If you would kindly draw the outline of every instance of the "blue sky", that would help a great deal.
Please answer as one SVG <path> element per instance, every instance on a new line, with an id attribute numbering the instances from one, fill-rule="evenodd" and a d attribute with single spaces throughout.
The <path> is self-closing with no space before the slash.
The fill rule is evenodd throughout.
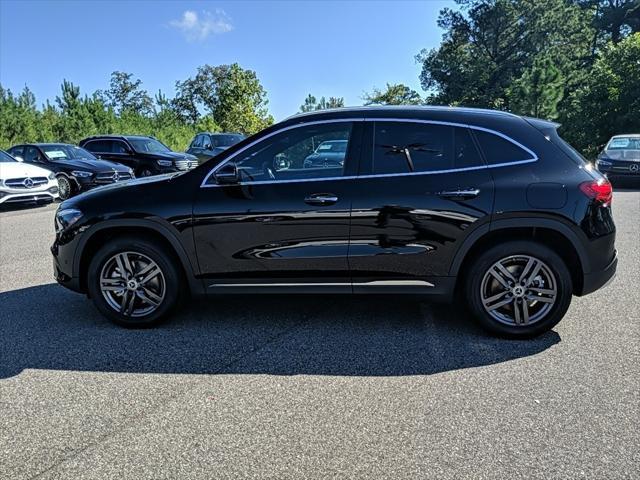
<path id="1" fill-rule="evenodd" d="M 175 81 L 194 75 L 198 65 L 238 62 L 243 68 L 254 69 L 268 94 L 270 111 L 278 121 L 296 112 L 308 93 L 320 96 L 344 96 L 347 105 L 359 105 L 364 92 L 391 82 L 402 82 L 421 92 L 418 77 L 420 69 L 413 57 L 423 48 L 432 48 L 439 44 L 442 32 L 436 25 L 437 13 L 444 7 L 455 7 L 453 1 L 371 2 L 254 1 L 218 2 L 184 1 L 60 1 L 0 0 L 0 84 L 17 92 L 27 85 L 34 91 L 39 104 L 59 93 L 61 81 L 65 78 L 79 84 L 84 94 L 106 88 L 112 71 L 119 70 L 133 73 L 151 94 L 161 90 L 172 97 Z"/>

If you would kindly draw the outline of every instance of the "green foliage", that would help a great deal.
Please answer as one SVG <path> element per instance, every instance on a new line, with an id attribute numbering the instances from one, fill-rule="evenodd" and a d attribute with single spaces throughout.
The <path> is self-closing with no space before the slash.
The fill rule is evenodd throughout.
<path id="1" fill-rule="evenodd" d="M 63 81 L 60 92 L 53 105 L 47 101 L 41 109 L 37 108 L 34 94 L 27 88 L 17 95 L 0 85 L 0 148 L 5 149 L 19 142 L 65 142 L 76 143 L 89 135 L 114 133 L 153 135 L 175 150 L 185 150 L 194 135 L 202 131 L 230 131 L 248 134 L 254 133 L 271 124 L 273 120 L 267 109 L 266 93 L 257 78 L 255 72 L 243 69 L 237 64 L 213 67 L 208 65 L 199 68 L 196 77 L 178 83 L 178 95 L 172 100 L 159 91 L 153 100 L 142 87 L 141 81 L 133 78 L 132 74 L 123 72 L 112 72 L 109 90 L 95 92 L 90 96 L 82 95 L 80 88 L 67 80 Z"/>
<path id="2" fill-rule="evenodd" d="M 423 103 L 419 93 L 411 89 L 407 86 L 403 84 L 392 84 L 386 83 L 386 90 L 382 91 L 376 88 L 375 87 L 371 93 L 365 93 L 363 99 L 366 105 L 419 105 Z"/>
<path id="3" fill-rule="evenodd" d="M 331 97 L 327 100 L 323 95 L 318 102 L 315 96 L 309 94 L 305 99 L 304 104 L 300 106 L 300 112 L 306 112 L 322 110 L 327 109 L 339 108 L 344 107 L 344 97 Z"/>
<path id="4" fill-rule="evenodd" d="M 637 82 L 640 77 L 640 56 L 633 46 L 640 26 L 640 0 L 457 0 L 461 10 L 442 9 L 438 23 L 445 31 L 441 45 L 437 48 L 420 52 L 416 58 L 422 64 L 421 83 L 428 96 L 428 103 L 472 106 L 508 110 L 515 113 L 557 120 L 564 125 L 562 132 L 576 147 L 591 154 L 612 134 L 639 130 L 640 113 Z"/>
<path id="5" fill-rule="evenodd" d="M 568 108 L 563 120 L 563 133 L 568 140 L 592 156 L 601 148 L 612 135 L 616 134 L 640 132 L 640 33 L 636 33 L 615 44 L 611 43 L 599 56 L 584 85 L 571 94 Z"/>

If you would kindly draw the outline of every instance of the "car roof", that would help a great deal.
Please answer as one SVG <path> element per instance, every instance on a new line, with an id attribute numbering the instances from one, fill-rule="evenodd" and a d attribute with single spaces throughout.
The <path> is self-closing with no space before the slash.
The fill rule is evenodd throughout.
<path id="1" fill-rule="evenodd" d="M 331 116 L 335 114 L 351 113 L 358 114 L 363 114 L 371 116 L 381 114 L 387 115 L 391 113 L 397 114 L 402 117 L 410 118 L 416 116 L 422 116 L 426 114 L 435 113 L 463 114 L 474 115 L 488 115 L 502 117 L 518 117 L 517 115 L 504 111 L 466 107 L 435 106 L 386 105 L 384 106 L 369 106 L 347 107 L 319 110 L 294 114 L 284 120 L 317 116 Z"/>
<path id="2" fill-rule="evenodd" d="M 140 135 L 132 135 L 110 134 L 105 134 L 101 135 L 94 135 L 86 138 L 82 141 L 100 139 L 151 139 L 149 138 L 156 139 L 152 136 Z"/>
<path id="3" fill-rule="evenodd" d="M 618 138 L 640 138 L 640 134 L 619 134 L 611 137 L 611 139 Z"/>
<path id="4" fill-rule="evenodd" d="M 237 132 L 202 132 L 197 134 L 197 135 L 201 135 L 202 134 L 214 136 L 227 135 L 236 135 L 245 136 L 241 133 Z"/>

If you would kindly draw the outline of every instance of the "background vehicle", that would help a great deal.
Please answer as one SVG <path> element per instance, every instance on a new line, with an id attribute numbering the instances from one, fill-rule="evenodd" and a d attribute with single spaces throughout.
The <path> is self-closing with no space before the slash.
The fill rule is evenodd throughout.
<path id="1" fill-rule="evenodd" d="M 312 154 L 305 158 L 303 166 L 306 168 L 310 168 L 324 166 L 329 166 L 338 167 L 343 165 L 348 142 L 345 140 L 329 140 L 321 143 Z"/>
<path id="2" fill-rule="evenodd" d="M 629 135 L 617 135 L 611 138 L 596 160 L 596 165 L 599 171 L 606 174 L 609 178 L 622 177 L 640 179 L 640 134 L 631 134 Z"/>
<path id="3" fill-rule="evenodd" d="M 614 275 L 617 263 L 610 183 L 557 136 L 556 124 L 500 112 L 453 108 L 376 108 L 328 110 L 300 115 L 273 126 L 220 154 L 222 162 L 177 177 L 137 180 L 110 189 L 102 189 L 63 203 L 56 215 L 58 228 L 53 249 L 56 279 L 71 289 L 89 293 L 99 310 L 118 324 L 133 326 L 148 325 L 166 316 L 175 306 L 186 284 L 193 294 L 264 292 L 312 293 L 414 293 L 436 300 L 451 301 L 456 293 L 462 294 L 479 323 L 494 334 L 527 338 L 551 329 L 565 314 L 574 295 L 585 295 L 601 287 Z M 329 140 L 348 141 L 343 165 L 300 166 L 319 144 Z"/>
<path id="4" fill-rule="evenodd" d="M 95 187 L 133 178 L 134 176 L 132 170 L 124 165 L 99 159 L 84 149 L 74 145 L 58 143 L 38 143 L 36 144 L 23 144 L 14 146 L 9 149 L 10 153 L 25 163 L 43 167 L 54 172 L 57 179 L 60 199 L 64 200 L 76 194 Z"/>
<path id="5" fill-rule="evenodd" d="M 27 203 L 49 203 L 58 197 L 58 188 L 56 179 L 54 173 L 43 168 L 32 165 L 26 164 L 15 159 L 6 152 L 0 150 L 0 204 Z"/>
<path id="6" fill-rule="evenodd" d="M 103 158 L 121 163 L 133 169 L 137 177 L 147 176 L 188 170 L 197 167 L 197 158 L 190 154 L 174 152 L 165 145 L 153 137 L 141 136 L 98 135 L 86 138 L 80 142 L 80 146 Z"/>
<path id="7" fill-rule="evenodd" d="M 222 152 L 228 148 L 247 138 L 243 135 L 238 133 L 212 133 L 204 132 L 195 136 L 186 152 L 195 155 L 201 164 Z"/>

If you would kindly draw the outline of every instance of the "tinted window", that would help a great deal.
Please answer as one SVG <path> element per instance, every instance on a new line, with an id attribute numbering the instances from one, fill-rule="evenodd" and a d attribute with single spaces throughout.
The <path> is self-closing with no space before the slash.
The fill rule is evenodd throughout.
<path id="1" fill-rule="evenodd" d="M 113 141 L 112 144 L 112 153 L 121 154 L 125 154 L 129 151 L 125 143 L 121 141 Z"/>
<path id="2" fill-rule="evenodd" d="M 84 149 L 73 145 L 59 144 L 53 145 L 45 145 L 41 147 L 42 150 L 48 158 L 49 160 L 54 161 L 73 159 L 96 160 L 96 157 Z"/>
<path id="3" fill-rule="evenodd" d="M 378 174 L 439 171 L 479 166 L 484 165 L 467 129 L 449 126 L 423 123 L 381 122 L 376 122 L 374 133 L 374 150 L 373 173 Z"/>
<path id="4" fill-rule="evenodd" d="M 19 157 L 23 159 L 24 157 L 23 153 L 24 147 L 22 146 L 17 146 L 9 149 L 8 152 L 10 154 L 14 157 Z"/>
<path id="5" fill-rule="evenodd" d="M 479 142 L 481 148 L 486 158 L 488 164 L 498 164 L 526 160 L 530 160 L 533 158 L 531 154 L 508 140 L 497 135 L 479 130 L 473 130 Z"/>
<path id="6" fill-rule="evenodd" d="M 145 153 L 157 153 L 170 152 L 171 150 L 165 145 L 159 141 L 153 138 L 142 138 L 144 137 L 137 138 L 131 137 L 127 137 L 127 139 L 132 146 L 136 152 Z M 126 153 L 126 149 L 122 152 L 116 152 L 119 153 Z"/>
<path id="7" fill-rule="evenodd" d="M 254 182 L 305 179 L 312 179 L 342 176 L 346 157 L 346 152 L 331 158 L 317 157 L 315 151 L 319 145 L 329 140 L 339 140 L 348 141 L 351 133 L 351 123 L 339 122 L 335 124 L 312 125 L 293 129 L 264 140 L 257 145 L 240 154 L 235 160 L 242 182 L 250 181 Z"/>
<path id="8" fill-rule="evenodd" d="M 1 150 L 0 151 L 0 162 L 3 163 L 10 163 L 18 161 L 16 160 L 11 156 L 7 153 Z"/>
<path id="9" fill-rule="evenodd" d="M 217 135 L 211 135 L 211 143 L 213 147 L 228 147 L 233 145 L 241 141 L 245 138 L 244 136 L 235 134 L 221 134 Z"/>
<path id="10" fill-rule="evenodd" d="M 25 147 L 25 154 L 24 161 L 29 162 L 43 162 L 42 157 L 38 149 L 34 147 L 30 146 L 26 146 L 28 147 Z"/>
<path id="11" fill-rule="evenodd" d="M 100 153 L 111 153 L 112 149 L 111 148 L 111 141 L 107 140 L 96 140 L 87 142 L 83 147 L 91 152 Z"/>
<path id="12" fill-rule="evenodd" d="M 190 148 L 197 148 L 202 146 L 202 135 L 196 135 L 192 141 L 190 145 Z"/>

